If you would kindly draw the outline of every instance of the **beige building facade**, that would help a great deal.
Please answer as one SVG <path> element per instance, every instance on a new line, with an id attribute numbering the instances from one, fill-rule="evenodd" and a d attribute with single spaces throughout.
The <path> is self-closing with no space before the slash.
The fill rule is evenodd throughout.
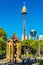
<path id="1" fill-rule="evenodd" d="M 7 41 L 7 45 L 6 54 L 6 59 L 4 60 L 9 61 L 14 61 L 16 58 L 16 60 L 20 60 L 21 56 L 21 44 L 19 39 L 14 35 Z"/>

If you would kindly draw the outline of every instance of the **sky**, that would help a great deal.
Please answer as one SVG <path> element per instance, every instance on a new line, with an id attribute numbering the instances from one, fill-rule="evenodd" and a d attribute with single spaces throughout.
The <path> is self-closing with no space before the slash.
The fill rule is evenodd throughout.
<path id="1" fill-rule="evenodd" d="M 22 38 L 23 30 L 23 19 L 22 10 L 23 5 L 24 1 L 27 9 L 26 20 L 26 35 L 28 36 L 30 32 L 30 30 L 34 29 L 35 30 L 37 31 L 37 35 L 43 35 L 43 0 L 0 0 L 0 27 L 1 27 L 6 31 L 8 39 L 9 38 L 11 37 L 13 32 L 15 32 L 17 36 L 17 37 L 21 39 Z"/>

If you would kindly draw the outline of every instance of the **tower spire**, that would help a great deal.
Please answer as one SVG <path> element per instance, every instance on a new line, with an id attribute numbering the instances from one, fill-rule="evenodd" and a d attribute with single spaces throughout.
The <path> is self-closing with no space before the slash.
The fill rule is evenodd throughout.
<path id="1" fill-rule="evenodd" d="M 22 13 L 24 17 L 24 24 L 23 28 L 24 32 L 24 41 L 25 39 L 26 35 L 25 37 L 26 33 L 26 17 L 27 11 L 26 10 L 25 1 L 22 9 Z"/>
<path id="2" fill-rule="evenodd" d="M 25 0 L 23 4 L 24 4 L 25 7 Z"/>

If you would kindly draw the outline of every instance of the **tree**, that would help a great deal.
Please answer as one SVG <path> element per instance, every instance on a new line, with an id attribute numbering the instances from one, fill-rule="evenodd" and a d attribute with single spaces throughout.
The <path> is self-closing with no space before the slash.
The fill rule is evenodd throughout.
<path id="1" fill-rule="evenodd" d="M 4 39 L 2 40 L 7 40 L 7 36 L 5 30 L 1 28 L 0 29 L 0 38 Z"/>
<path id="2" fill-rule="evenodd" d="M 7 36 L 6 33 L 4 29 L 0 28 L 0 53 L 1 55 L 4 51 L 5 53 L 6 47 Z"/>
<path id="3" fill-rule="evenodd" d="M 39 45 L 38 47 L 39 43 L 38 45 L 38 40 L 25 40 L 21 42 L 22 50 L 24 45 L 25 46 L 26 46 L 28 50 L 29 53 L 33 53 L 33 54 L 37 52 L 38 50 Z"/>

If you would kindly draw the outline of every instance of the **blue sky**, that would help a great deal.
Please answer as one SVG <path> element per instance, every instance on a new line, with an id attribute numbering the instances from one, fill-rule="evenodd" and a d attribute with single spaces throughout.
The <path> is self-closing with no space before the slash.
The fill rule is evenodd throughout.
<path id="1" fill-rule="evenodd" d="M 0 0 L 0 27 L 2 27 L 6 32 L 9 39 L 14 31 L 18 37 L 21 38 L 23 33 L 23 18 L 21 10 L 23 5 L 23 2 L 25 1 L 25 4 L 27 8 L 26 22 L 26 33 L 28 36 L 31 29 L 35 29 L 36 30 L 38 35 L 39 35 L 43 34 L 43 0 L 5 0 Z"/>

